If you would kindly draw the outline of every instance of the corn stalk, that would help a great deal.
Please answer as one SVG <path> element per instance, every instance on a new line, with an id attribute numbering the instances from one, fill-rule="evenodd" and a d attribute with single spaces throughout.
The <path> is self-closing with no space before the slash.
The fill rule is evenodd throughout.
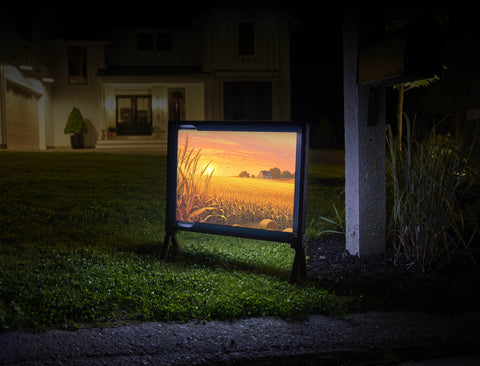
<path id="1" fill-rule="evenodd" d="M 208 194 L 208 189 L 214 170 L 207 174 L 206 172 L 211 162 L 207 163 L 201 170 L 198 166 L 201 155 L 201 149 L 188 148 L 188 138 L 187 136 L 183 150 L 179 150 L 177 168 L 177 207 L 176 212 L 177 220 L 187 222 L 205 222 L 212 218 L 221 219 L 226 219 L 223 215 L 219 214 L 218 204 L 215 198 Z"/>

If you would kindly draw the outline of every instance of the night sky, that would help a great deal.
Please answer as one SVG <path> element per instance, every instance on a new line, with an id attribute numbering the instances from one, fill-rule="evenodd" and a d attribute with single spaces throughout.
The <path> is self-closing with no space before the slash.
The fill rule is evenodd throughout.
<path id="1" fill-rule="evenodd" d="M 327 118 L 332 124 L 336 131 L 337 138 L 342 139 L 343 135 L 343 71 L 342 38 L 342 13 L 329 10 L 322 11 L 318 9 L 314 11 L 310 6 L 292 11 L 299 21 L 298 29 L 292 33 L 291 42 L 292 115 L 292 120 L 308 121 L 314 125 L 323 118 Z"/>

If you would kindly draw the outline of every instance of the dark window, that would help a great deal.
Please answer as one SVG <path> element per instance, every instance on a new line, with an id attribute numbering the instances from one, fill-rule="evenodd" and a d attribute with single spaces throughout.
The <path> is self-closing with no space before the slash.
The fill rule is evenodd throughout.
<path id="1" fill-rule="evenodd" d="M 68 47 L 68 68 L 69 84 L 87 84 L 87 56 L 86 47 Z"/>
<path id="2" fill-rule="evenodd" d="M 153 34 L 151 33 L 139 33 L 137 36 L 137 50 L 140 51 L 153 51 Z"/>
<path id="3" fill-rule="evenodd" d="M 156 47 L 157 51 L 171 51 L 172 49 L 172 35 L 170 34 L 163 34 L 159 33 L 161 34 L 157 34 L 157 42 Z"/>
<path id="4" fill-rule="evenodd" d="M 23 37 L 28 40 L 32 42 L 33 40 L 33 27 L 32 23 L 33 23 L 31 14 L 23 13 L 22 11 L 22 14 L 16 16 L 16 32 Z"/>
<path id="5" fill-rule="evenodd" d="M 238 24 L 238 52 L 239 56 L 253 56 L 255 52 L 254 53 L 255 41 L 255 28 L 253 22 L 242 22 Z"/>
<path id="6" fill-rule="evenodd" d="M 272 120 L 272 87 L 271 82 L 224 82 L 224 120 Z"/>

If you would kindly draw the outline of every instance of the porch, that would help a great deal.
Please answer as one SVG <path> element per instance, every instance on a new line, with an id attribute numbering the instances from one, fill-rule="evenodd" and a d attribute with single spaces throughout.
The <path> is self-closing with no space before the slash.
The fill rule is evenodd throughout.
<path id="1" fill-rule="evenodd" d="M 116 136 L 115 138 L 107 139 L 101 139 L 96 142 L 95 147 L 96 150 L 139 150 L 143 151 L 152 150 L 162 153 L 166 154 L 167 150 L 167 140 L 163 139 L 153 136 Z"/>

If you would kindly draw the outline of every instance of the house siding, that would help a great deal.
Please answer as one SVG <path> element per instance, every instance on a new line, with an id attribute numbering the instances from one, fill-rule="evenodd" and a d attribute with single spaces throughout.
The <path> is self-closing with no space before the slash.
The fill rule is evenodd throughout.
<path id="1" fill-rule="evenodd" d="M 70 137 L 63 132 L 67 119 L 73 107 L 77 107 L 88 124 L 89 130 L 85 138 L 85 147 L 93 147 L 99 135 L 99 128 L 103 123 L 101 82 L 95 72 L 100 68 L 104 67 L 103 54 L 104 42 L 74 42 L 60 41 L 55 42 L 53 55 L 55 75 L 55 82 L 53 85 L 53 95 L 55 106 L 53 110 L 53 122 L 52 126 L 53 142 L 53 147 L 66 147 L 70 145 Z M 87 84 L 70 84 L 68 78 L 68 47 L 86 47 L 87 61 Z"/>
<path id="2" fill-rule="evenodd" d="M 70 147 L 70 137 L 63 132 L 66 121 L 73 107 L 78 108 L 87 122 L 90 129 L 85 137 L 86 147 L 98 147 L 104 130 L 116 124 L 116 95 L 143 94 L 151 96 L 152 104 L 152 138 L 166 141 L 168 122 L 168 90 L 178 88 L 185 91 L 184 116 L 186 120 L 224 120 L 224 83 L 229 81 L 262 82 L 271 83 L 272 112 L 271 120 L 290 120 L 289 43 L 289 26 L 287 17 L 275 11 L 249 11 L 234 9 L 219 9 L 206 13 L 188 27 L 171 29 L 145 26 L 133 29 L 114 27 L 107 38 L 91 40 L 48 39 L 46 29 L 49 18 L 44 14 L 37 15 L 34 39 L 17 41 L 13 23 L 4 22 L 2 26 L 10 29 L 11 38 L 1 36 L 2 47 L 0 57 L 2 68 L 0 107 L 6 105 L 1 111 L 0 135 L 3 145 L 8 146 L 8 140 L 15 141 L 7 132 L 25 128 L 15 121 L 13 102 L 7 101 L 6 88 L 7 82 L 27 88 L 34 97 L 27 110 L 37 115 L 26 118 L 35 132 L 24 138 L 24 145 L 42 149 Z M 87 83 L 70 84 L 68 72 L 68 47 L 86 47 Z M 237 54 L 237 23 L 246 21 L 255 23 L 255 51 L 253 56 L 244 57 Z M 139 51 L 137 47 L 138 34 L 151 32 L 154 40 L 156 34 L 171 34 L 172 49 L 158 49 L 154 46 L 150 51 Z M 27 75 L 19 71 L 20 60 L 12 61 L 11 54 L 19 55 L 24 48 L 28 49 L 35 71 Z M 41 81 L 43 76 L 53 76 L 54 82 L 50 84 Z M 12 72 L 4 72 L 7 67 Z"/>

